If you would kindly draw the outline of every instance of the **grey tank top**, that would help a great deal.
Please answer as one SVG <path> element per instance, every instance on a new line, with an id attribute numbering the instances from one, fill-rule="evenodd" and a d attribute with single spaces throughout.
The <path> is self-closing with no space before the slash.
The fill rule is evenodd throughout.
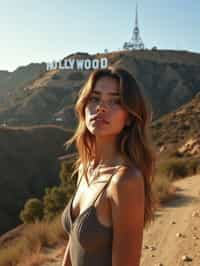
<path id="1" fill-rule="evenodd" d="M 94 205 L 98 197 L 103 193 L 110 182 L 112 177 L 116 173 L 115 171 L 110 177 L 107 183 L 104 185 L 102 190 L 100 190 L 92 204 L 73 220 L 71 215 L 72 211 L 72 203 L 75 193 L 73 195 L 66 206 L 61 216 L 61 222 L 64 229 L 66 233 L 70 235 L 70 245 L 69 249 L 72 266 L 112 266 L 112 241 L 113 231 L 111 226 L 105 226 L 99 222 L 96 213 L 96 208 Z M 75 192 L 77 191 L 79 185 L 82 178 L 81 176 Z"/>

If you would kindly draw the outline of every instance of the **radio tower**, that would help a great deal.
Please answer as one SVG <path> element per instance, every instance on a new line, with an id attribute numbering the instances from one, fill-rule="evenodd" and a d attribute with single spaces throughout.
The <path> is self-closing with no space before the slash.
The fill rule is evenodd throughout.
<path id="1" fill-rule="evenodd" d="M 132 50 L 137 49 L 137 50 L 142 49 L 144 49 L 144 44 L 140 36 L 140 33 L 138 23 L 138 10 L 137 1 L 136 3 L 136 10 L 135 23 L 135 27 L 134 27 L 131 40 L 129 42 L 125 42 L 123 46 L 124 49 L 128 50 Z"/>

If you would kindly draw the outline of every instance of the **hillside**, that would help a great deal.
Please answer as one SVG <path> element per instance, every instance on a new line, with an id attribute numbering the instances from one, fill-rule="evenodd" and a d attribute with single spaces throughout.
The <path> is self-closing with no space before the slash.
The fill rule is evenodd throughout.
<path id="1" fill-rule="evenodd" d="M 44 63 L 32 63 L 26 66 L 22 66 L 18 67 L 15 71 L 11 72 L 7 71 L 0 71 L 0 107 L 3 108 L 3 106 L 13 103 L 13 101 L 17 101 L 20 96 L 21 98 L 21 93 L 20 88 L 22 88 L 28 83 L 29 83 L 34 80 L 39 78 L 46 70 L 46 67 Z"/>
<path id="2" fill-rule="evenodd" d="M 23 128 L 0 128 L 0 170 L 1 174 L 0 185 L 0 234 L 14 227 L 20 223 L 19 216 L 19 211 L 23 208 L 25 201 L 31 197 L 42 197 L 44 193 L 44 188 L 59 184 L 59 178 L 60 164 L 58 157 L 64 154 L 65 150 L 63 145 L 65 141 L 71 134 L 71 132 L 61 127 L 50 125 L 48 126 L 42 126 Z"/>
<path id="3" fill-rule="evenodd" d="M 79 90 L 89 74 L 89 71 L 80 71 L 53 70 L 42 74 L 17 91 L 22 91 L 21 98 L 11 104 L 0 110 L 0 123 L 6 123 L 0 130 L 0 154 L 1 160 L 0 169 L 2 174 L 0 190 L 0 208 L 0 234 L 16 226 L 19 222 L 18 215 L 25 201 L 32 196 L 39 197 L 43 195 L 45 187 L 56 185 L 59 181 L 58 177 L 59 167 L 58 156 L 64 154 L 63 144 L 72 132 L 69 128 L 74 129 L 76 122 L 74 114 L 74 104 Z M 200 123 L 200 79 L 199 75 L 200 67 L 200 55 L 186 52 L 166 51 L 144 51 L 130 51 L 91 55 L 95 57 L 102 57 L 107 56 L 111 65 L 121 66 L 133 73 L 152 102 L 154 113 L 154 119 L 152 125 L 153 138 L 160 153 L 158 157 L 164 159 L 171 156 L 182 157 L 200 157 L 200 137 L 199 133 Z M 75 57 L 80 55 L 75 54 L 68 57 Z M 0 75 L 9 75 L 7 72 L 2 73 Z M 56 121 L 59 117 L 62 121 Z M 18 126 L 25 125 L 23 128 Z"/>
<path id="4" fill-rule="evenodd" d="M 177 156 L 182 157 L 180 156 L 196 157 L 200 156 L 200 131 L 199 133 L 200 125 L 200 92 L 195 95 L 195 96 L 192 100 L 178 108 L 175 111 L 165 115 L 160 118 L 152 123 L 152 127 L 153 137 L 161 153 L 163 153 L 167 156 L 168 155 L 176 154 Z"/>
<path id="5" fill-rule="evenodd" d="M 154 121 L 163 115 L 175 110 L 182 105 L 190 101 L 200 89 L 200 79 L 199 75 L 200 67 L 200 54 L 198 54 L 182 51 L 178 51 L 158 50 L 154 51 L 150 50 L 142 51 L 122 51 L 103 54 L 88 55 L 88 57 L 94 58 L 107 57 L 109 61 L 109 65 L 114 65 L 124 67 L 134 75 L 152 104 L 154 112 Z M 56 70 L 45 72 L 38 78 L 28 84 L 19 91 L 21 95 L 17 102 L 11 99 L 12 104 L 3 108 L 0 112 L 0 123 L 5 123 L 9 125 L 27 125 L 44 124 L 52 123 L 62 125 L 66 127 L 74 128 L 76 122 L 73 110 L 73 105 L 77 97 L 78 92 L 88 76 L 90 71 Z M 86 54 L 76 53 L 78 54 L 69 55 L 68 58 L 84 58 Z"/>

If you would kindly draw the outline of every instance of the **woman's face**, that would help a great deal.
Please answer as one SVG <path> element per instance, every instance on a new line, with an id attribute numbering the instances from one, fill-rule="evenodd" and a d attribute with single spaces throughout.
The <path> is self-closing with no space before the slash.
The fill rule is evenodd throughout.
<path id="1" fill-rule="evenodd" d="M 121 106 L 120 101 L 119 89 L 119 85 L 116 79 L 109 77 L 102 77 L 97 81 L 93 90 L 91 93 L 89 100 L 85 108 L 85 115 L 86 125 L 89 131 L 94 135 L 108 136 L 109 135 L 118 135 L 124 127 L 128 118 L 128 112 Z M 101 119 L 94 119 L 98 117 Z"/>

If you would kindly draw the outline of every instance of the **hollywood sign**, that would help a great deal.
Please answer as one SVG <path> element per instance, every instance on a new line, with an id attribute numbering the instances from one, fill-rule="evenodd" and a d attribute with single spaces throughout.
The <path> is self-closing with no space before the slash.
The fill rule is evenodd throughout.
<path id="1" fill-rule="evenodd" d="M 86 70 L 103 68 L 107 68 L 108 66 L 108 59 L 106 58 L 101 58 L 99 59 L 66 59 L 58 61 L 55 61 L 55 60 L 49 63 L 46 63 L 46 70 L 62 69 L 68 69 L 73 70 L 71 69 L 82 70 Z"/>

